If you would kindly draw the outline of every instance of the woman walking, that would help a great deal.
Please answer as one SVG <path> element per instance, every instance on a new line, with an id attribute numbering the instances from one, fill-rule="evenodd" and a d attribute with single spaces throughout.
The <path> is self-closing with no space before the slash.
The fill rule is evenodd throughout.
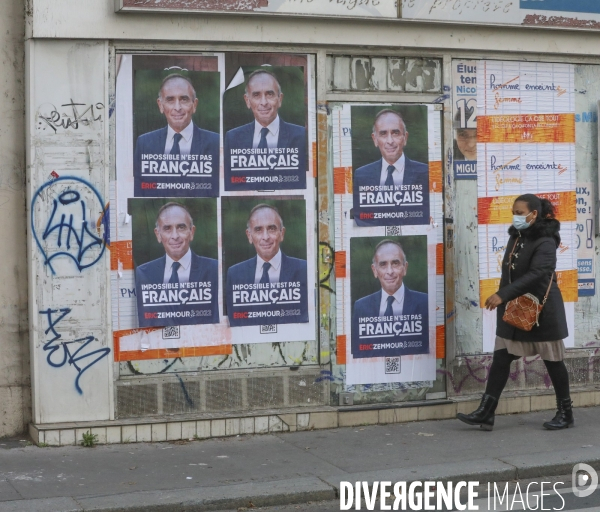
<path id="1" fill-rule="evenodd" d="M 493 358 L 484 395 L 478 408 L 470 414 L 458 413 L 457 418 L 471 425 L 478 425 L 485 430 L 493 430 L 495 411 L 501 394 L 509 378 L 511 362 L 523 356 L 541 355 L 555 390 L 557 401 L 557 412 L 553 419 L 543 424 L 546 429 L 557 430 L 574 426 L 568 373 L 563 360 L 565 351 L 563 340 L 568 334 L 564 305 L 561 293 L 556 283 L 555 271 L 557 258 L 556 252 L 560 242 L 560 223 L 555 218 L 554 209 L 551 203 L 532 194 L 518 196 L 513 205 L 513 224 L 508 231 L 510 236 L 502 263 L 500 287 L 496 293 L 487 298 L 484 306 L 489 310 L 497 309 L 497 326 Z M 518 329 L 503 320 L 507 302 L 528 293 L 534 295 L 542 303 L 548 295 L 537 322 L 530 331 Z"/>

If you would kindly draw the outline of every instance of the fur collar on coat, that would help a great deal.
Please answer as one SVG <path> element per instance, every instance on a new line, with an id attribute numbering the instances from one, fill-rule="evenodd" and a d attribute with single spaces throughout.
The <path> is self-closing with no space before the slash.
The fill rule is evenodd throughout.
<path id="1" fill-rule="evenodd" d="M 554 238 L 557 247 L 560 245 L 561 239 L 559 232 L 560 228 L 560 222 L 555 219 L 540 219 L 542 220 L 537 220 L 528 228 L 520 231 L 511 225 L 508 230 L 508 232 L 511 237 L 520 235 L 531 240 L 536 240 L 543 237 L 549 237 Z"/>

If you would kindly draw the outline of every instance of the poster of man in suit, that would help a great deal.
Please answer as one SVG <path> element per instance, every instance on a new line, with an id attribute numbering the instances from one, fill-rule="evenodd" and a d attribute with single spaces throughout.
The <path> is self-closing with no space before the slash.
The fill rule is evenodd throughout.
<path id="1" fill-rule="evenodd" d="M 351 353 L 354 358 L 361 358 L 418 354 L 425 354 L 429 352 L 429 308 L 427 254 L 427 235 L 412 235 L 392 237 L 353 237 L 350 244 L 352 315 Z"/>
<path id="2" fill-rule="evenodd" d="M 216 71 L 192 71 L 180 65 L 165 69 L 134 69 L 133 108 L 134 151 L 133 156 L 134 191 L 135 197 L 217 197 L 219 193 L 220 137 L 220 73 Z"/>
<path id="3" fill-rule="evenodd" d="M 305 199 L 292 196 L 282 200 L 265 199 L 253 197 L 222 198 L 224 273 L 226 277 L 226 312 L 231 327 L 254 325 L 265 325 L 308 322 L 308 303 L 307 280 Z"/>
<path id="4" fill-rule="evenodd" d="M 218 297 L 219 293 L 217 251 L 217 220 L 216 199 L 130 199 L 129 206 L 133 224 L 132 250 L 135 267 L 135 279 L 139 327 L 219 323 Z"/>
<path id="5" fill-rule="evenodd" d="M 299 66 L 269 66 L 245 66 L 238 69 L 224 95 L 223 114 L 224 122 L 224 186 L 227 191 L 259 190 L 305 189 L 308 166 L 306 90 L 305 70 Z"/>
<path id="6" fill-rule="evenodd" d="M 427 106 L 422 105 L 379 105 L 377 106 L 351 106 L 351 113 L 353 181 L 353 218 L 357 226 L 388 226 L 430 224 L 429 195 L 428 134 Z"/>

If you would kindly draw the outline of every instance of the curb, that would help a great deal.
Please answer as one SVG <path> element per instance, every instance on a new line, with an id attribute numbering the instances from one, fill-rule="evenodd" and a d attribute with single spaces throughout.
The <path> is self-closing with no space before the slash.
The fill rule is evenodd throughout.
<path id="1" fill-rule="evenodd" d="M 193 512 L 216 511 L 252 506 L 258 507 L 293 504 L 336 499 L 336 490 L 316 477 L 310 477 L 252 484 L 242 484 L 219 487 L 154 491 L 145 491 L 127 494 L 97 496 L 71 497 L 0 502 L 0 512 L 173 512 L 178 511 Z"/>
<path id="2" fill-rule="evenodd" d="M 205 488 L 189 488 L 159 491 L 144 491 L 126 494 L 93 496 L 68 497 L 0 502 L 0 512 L 113 512 L 197 512 L 220 511 L 248 507 L 278 506 L 338 499 L 340 481 L 358 482 L 395 481 L 439 481 L 445 483 L 449 481 L 476 480 L 481 484 L 570 474 L 574 465 L 581 462 L 600 470 L 600 448 L 591 446 L 574 450 L 557 451 L 550 454 L 538 453 L 508 457 L 504 459 L 482 459 L 395 469 L 353 473 L 341 473 L 321 478 L 309 477 L 268 482 L 252 483 Z"/>

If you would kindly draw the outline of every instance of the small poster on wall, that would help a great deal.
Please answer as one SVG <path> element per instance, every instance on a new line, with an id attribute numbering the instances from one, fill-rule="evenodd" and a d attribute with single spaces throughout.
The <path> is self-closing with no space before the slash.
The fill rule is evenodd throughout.
<path id="1" fill-rule="evenodd" d="M 136 197 L 215 197 L 219 195 L 220 129 L 220 74 L 217 69 L 217 60 L 213 57 L 194 56 L 189 58 L 186 66 L 177 66 L 158 70 L 151 60 L 142 58 L 141 65 L 133 71 L 133 139 L 135 143 L 133 154 L 133 171 Z M 205 69 L 200 72 L 193 69 Z"/>
<path id="2" fill-rule="evenodd" d="M 350 240 L 352 316 L 351 352 L 355 358 L 425 354 L 429 352 L 427 237 L 423 235 L 394 237 L 355 237 Z"/>
<path id="3" fill-rule="evenodd" d="M 356 226 L 418 225 L 428 224 L 430 219 L 429 198 L 428 131 L 427 107 L 422 105 L 368 106 L 351 106 L 352 132 L 353 194 L 353 213 Z"/>

